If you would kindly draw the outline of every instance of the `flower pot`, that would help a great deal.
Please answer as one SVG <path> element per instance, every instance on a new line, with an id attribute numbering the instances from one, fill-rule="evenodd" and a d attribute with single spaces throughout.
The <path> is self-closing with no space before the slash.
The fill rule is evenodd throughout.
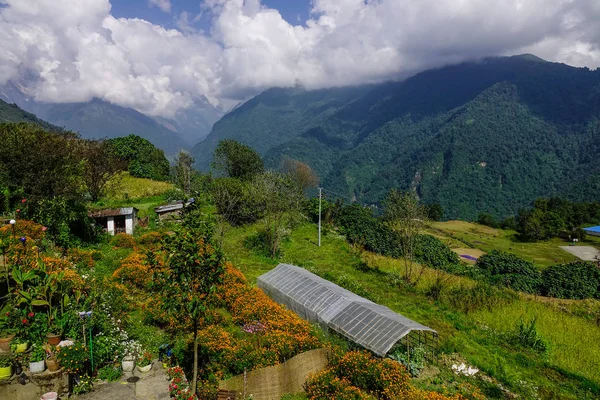
<path id="1" fill-rule="evenodd" d="M 51 372 L 54 372 L 58 370 L 59 369 L 59 365 L 56 359 L 47 359 L 46 362 L 47 369 Z"/>
<path id="2" fill-rule="evenodd" d="M 122 370 L 125 372 L 130 372 L 134 370 L 135 365 L 135 361 L 131 358 L 130 358 L 127 357 L 122 360 Z"/>
<path id="3" fill-rule="evenodd" d="M 33 374 L 40 373 L 45 371 L 45 364 L 44 360 L 42 360 L 38 362 L 30 362 L 29 365 L 30 372 Z"/>
<path id="4" fill-rule="evenodd" d="M 61 336 L 52 334 L 48 333 L 50 334 L 47 334 L 47 341 L 49 345 L 55 346 L 59 344 L 61 340 Z"/>
<path id="5" fill-rule="evenodd" d="M 138 371 L 144 373 L 149 372 L 151 370 L 152 366 L 152 364 L 147 364 L 149 365 L 143 366 L 145 367 L 137 366 Z"/>
<path id="6" fill-rule="evenodd" d="M 28 348 L 28 343 L 20 343 L 16 345 L 15 349 L 15 353 L 24 353 Z"/>
<path id="7" fill-rule="evenodd" d="M 40 400 L 57 400 L 58 398 L 58 393 L 56 392 L 49 392 L 42 395 L 42 396 Z"/>
<path id="8" fill-rule="evenodd" d="M 0 351 L 6 352 L 10 351 L 10 345 L 15 335 L 13 334 L 11 335 L 5 336 L 1 338 L 0 339 Z"/>
<path id="9" fill-rule="evenodd" d="M 11 377 L 12 373 L 12 366 L 7 366 L 9 367 L 0 367 L 0 379 L 3 379 Z"/>

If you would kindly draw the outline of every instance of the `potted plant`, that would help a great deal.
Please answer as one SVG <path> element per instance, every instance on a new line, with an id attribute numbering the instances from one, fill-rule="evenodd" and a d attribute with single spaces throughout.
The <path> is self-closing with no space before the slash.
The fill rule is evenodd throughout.
<path id="1" fill-rule="evenodd" d="M 9 355 L 0 355 L 0 379 L 2 379 L 9 378 L 12 374 L 12 361 Z"/>
<path id="2" fill-rule="evenodd" d="M 50 372 L 54 372 L 58 370 L 59 366 L 58 361 L 55 354 L 55 348 L 49 344 L 44 344 L 44 348 L 46 355 L 46 364 L 47 368 Z"/>
<path id="3" fill-rule="evenodd" d="M 11 350 L 16 353 L 24 353 L 28 348 L 28 344 L 27 340 L 20 337 L 15 337 L 17 338 L 14 338 L 11 344 Z"/>
<path id="4" fill-rule="evenodd" d="M 61 330 L 57 325 L 53 324 L 49 327 L 49 330 L 47 334 L 47 343 L 50 345 L 55 346 L 59 344 L 61 340 Z"/>
<path id="5" fill-rule="evenodd" d="M 83 344 L 76 342 L 70 345 L 57 348 L 57 358 L 60 366 L 64 368 L 65 372 L 73 374 L 82 374 L 85 363 L 88 359 L 89 352 Z"/>
<path id="6" fill-rule="evenodd" d="M 8 305 L 1 310 L 0 319 L 0 351 L 6 352 L 10 351 L 10 346 L 15 336 L 15 331 L 16 323 L 15 325 L 16 313 Z"/>
<path id="7" fill-rule="evenodd" d="M 30 355 L 30 359 L 29 368 L 31 373 L 34 374 L 44 372 L 45 368 L 45 363 L 46 353 L 45 349 L 41 346 L 33 345 Z"/>
<path id="8" fill-rule="evenodd" d="M 147 351 L 145 351 L 139 356 L 138 360 L 137 367 L 140 372 L 147 372 L 151 370 L 152 366 L 153 357 L 151 353 Z"/>

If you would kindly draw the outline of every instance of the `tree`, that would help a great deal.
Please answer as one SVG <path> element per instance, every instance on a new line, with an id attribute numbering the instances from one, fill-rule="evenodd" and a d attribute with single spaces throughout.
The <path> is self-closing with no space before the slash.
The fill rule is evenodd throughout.
<path id="1" fill-rule="evenodd" d="M 279 251 L 279 247 L 285 233 L 285 228 L 289 228 L 298 215 L 303 197 L 303 195 L 296 184 L 289 176 L 271 171 L 256 176 L 252 182 L 251 197 L 256 201 L 257 209 L 264 210 L 263 227 L 263 235 L 271 257 L 275 257 Z"/>
<path id="2" fill-rule="evenodd" d="M 286 157 L 283 163 L 282 167 L 282 171 L 286 174 L 290 176 L 298 185 L 304 194 L 307 189 L 317 187 L 319 183 L 319 179 L 316 174 L 311 167 L 304 163 L 300 161 Z"/>
<path id="3" fill-rule="evenodd" d="M 541 279 L 539 271 L 534 264 L 520 258 L 512 254 L 494 250 L 484 255 L 477 260 L 476 265 L 487 278 L 493 283 L 505 286 L 515 290 L 533 294 L 538 292 Z"/>
<path id="4" fill-rule="evenodd" d="M 413 192 L 401 192 L 393 188 L 383 202 L 384 208 L 384 223 L 397 237 L 402 247 L 405 267 L 405 278 L 408 283 L 413 284 L 417 283 L 423 271 L 423 268 L 418 276 L 413 280 L 414 251 L 417 238 L 421 231 L 426 219 L 426 212 L 423 206 L 419 204 L 417 197 Z"/>
<path id="5" fill-rule="evenodd" d="M 161 181 L 166 181 L 169 177 L 170 166 L 169 162 L 166 158 L 163 151 L 157 148 L 149 141 L 134 134 L 128 136 L 110 139 L 106 140 L 112 151 L 119 157 L 128 161 L 128 169 L 131 175 L 135 177 L 151 179 Z"/>
<path id="6" fill-rule="evenodd" d="M 444 215 L 444 211 L 442 207 L 439 203 L 434 203 L 426 206 L 427 216 L 429 220 L 434 221 L 441 221 Z"/>
<path id="7" fill-rule="evenodd" d="M 478 217 L 478 222 L 479 224 L 488 226 L 493 228 L 497 228 L 499 227 L 499 223 L 497 221 L 491 214 L 487 213 L 480 213 Z"/>
<path id="8" fill-rule="evenodd" d="M 264 170 L 264 164 L 262 158 L 255 150 L 248 146 L 233 140 L 221 140 L 215 150 L 213 158 L 212 168 L 216 170 L 224 172 L 227 176 L 244 180 L 252 178 L 252 176 L 262 173 Z"/>
<path id="9" fill-rule="evenodd" d="M 189 196 L 191 192 L 191 184 L 193 172 L 194 172 L 193 165 L 195 161 L 194 159 L 188 152 L 181 150 L 175 160 L 174 173 L 174 177 L 176 185 L 181 188 L 184 192 L 186 196 Z"/>
<path id="10" fill-rule="evenodd" d="M 157 269 L 154 275 L 154 283 L 162 295 L 162 304 L 166 311 L 178 316 L 182 321 L 186 321 L 193 334 L 194 357 L 192 386 L 197 392 L 198 362 L 198 334 L 201 320 L 207 320 L 206 310 L 212 295 L 224 272 L 223 256 L 220 250 L 211 245 L 212 231 L 212 224 L 209 217 L 192 205 L 186 208 L 183 226 L 173 235 L 169 236 L 165 239 L 166 265 L 164 269 Z"/>
<path id="11" fill-rule="evenodd" d="M 92 201 L 95 202 L 104 194 L 105 187 L 109 180 L 122 171 L 127 169 L 128 165 L 127 161 L 117 156 L 105 141 L 85 141 L 81 143 L 81 153 L 84 163 L 84 172 L 83 177 Z"/>

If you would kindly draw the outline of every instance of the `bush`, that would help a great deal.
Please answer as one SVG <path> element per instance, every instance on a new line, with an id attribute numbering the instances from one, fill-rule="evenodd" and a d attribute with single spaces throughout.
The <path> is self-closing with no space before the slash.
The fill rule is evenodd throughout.
<path id="1" fill-rule="evenodd" d="M 498 307 L 515 301 L 518 297 L 516 293 L 503 289 L 498 288 L 483 282 L 479 282 L 475 286 L 471 287 L 462 285 L 443 292 L 441 297 L 443 301 L 455 309 L 462 312 L 467 313 L 478 310 L 483 308 L 491 311 Z"/>
<path id="2" fill-rule="evenodd" d="M 504 286 L 518 291 L 522 291 L 528 293 L 538 293 L 541 281 L 540 274 L 536 267 L 530 262 L 524 260 L 512 254 L 494 250 L 489 253 L 481 257 L 477 260 L 476 265 L 487 279 L 492 283 Z"/>
<path id="3" fill-rule="evenodd" d="M 119 380 L 122 375 L 122 371 L 120 367 L 116 367 L 112 365 L 106 365 L 98 370 L 97 377 L 98 379 L 106 381 L 111 382 Z"/>
<path id="4" fill-rule="evenodd" d="M 88 359 L 88 352 L 87 348 L 80 343 L 74 343 L 73 345 L 60 347 L 57 351 L 57 358 L 60 365 L 64 368 L 65 372 L 74 374 L 78 374 L 82 372 L 85 363 Z"/>
<path id="5" fill-rule="evenodd" d="M 530 322 L 526 322 L 521 318 L 518 322 L 516 327 L 512 333 L 512 341 L 517 344 L 534 350 L 542 353 L 547 351 L 548 346 L 539 333 L 537 329 L 537 319 L 533 318 Z"/>
<path id="6" fill-rule="evenodd" d="M 133 248 L 136 244 L 135 239 L 130 235 L 124 233 L 120 233 L 118 234 L 117 234 L 111 239 L 110 244 L 115 247 L 122 248 Z"/>
<path id="7" fill-rule="evenodd" d="M 600 270 L 594 263 L 579 261 L 566 264 L 562 264 L 549 267 L 542 272 L 541 279 L 541 293 L 545 296 L 569 299 L 577 299 L 600 298 Z"/>

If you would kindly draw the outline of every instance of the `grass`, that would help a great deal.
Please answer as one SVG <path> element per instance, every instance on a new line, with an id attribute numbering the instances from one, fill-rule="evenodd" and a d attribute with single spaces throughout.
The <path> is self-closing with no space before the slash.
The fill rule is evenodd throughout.
<path id="1" fill-rule="evenodd" d="M 475 365 L 511 391 L 520 394 L 522 398 L 575 399 L 588 397 L 588 387 L 600 396 L 600 371 L 595 367 L 600 360 L 597 342 L 600 338 L 600 329 L 586 318 L 570 315 L 571 309 L 530 298 L 523 298 L 511 304 L 489 311 L 478 311 L 467 315 L 426 297 L 424 293 L 441 272 L 426 270 L 416 288 L 392 282 L 386 272 L 399 271 L 403 268 L 402 261 L 356 251 L 341 237 L 332 232 L 324 237 L 321 248 L 317 246 L 317 228 L 311 224 L 305 224 L 293 230 L 290 239 L 283 243 L 280 260 L 272 260 L 244 247 L 245 238 L 255 233 L 256 226 L 233 228 L 228 231 L 223 245 L 225 252 L 253 283 L 259 275 L 275 267 L 279 261 L 328 272 L 333 277 L 353 281 L 377 298 L 378 302 L 414 320 L 436 329 L 440 335 L 440 348 L 447 353 L 458 353 L 471 365 Z M 540 354 L 508 344 L 503 334 L 512 329 L 521 316 L 538 318 L 538 331 L 550 346 L 548 354 Z M 437 230 L 453 228 L 455 236 L 487 243 L 482 250 L 491 250 L 494 243 L 509 246 L 510 240 L 503 231 L 481 237 L 471 230 L 480 226 L 447 224 L 435 226 Z M 414 383 L 425 388 L 443 391 L 456 382 L 469 378 L 458 378 L 446 369 L 436 376 Z M 478 385 L 488 398 L 505 398 L 497 385 L 474 379 L 468 383 Z M 467 278 L 448 276 L 448 286 L 473 285 Z M 551 258 L 541 257 L 543 250 L 536 249 L 526 253 L 549 263 Z M 365 273 L 365 263 L 375 268 Z"/>
<path id="2" fill-rule="evenodd" d="M 555 238 L 547 241 L 532 243 L 526 243 L 518 242 L 515 237 L 516 231 L 497 229 L 482 225 L 463 221 L 449 221 L 445 222 L 430 222 L 427 232 L 454 242 L 451 248 L 463 247 L 475 248 L 485 252 L 493 250 L 499 250 L 511 253 L 531 262 L 542 268 L 561 263 L 566 263 L 578 260 L 575 256 L 559 248 L 559 246 L 569 245 L 565 241 Z M 584 241 L 578 245 L 587 245 Z"/>
<path id="3" fill-rule="evenodd" d="M 132 177 L 128 172 L 122 172 L 110 180 L 107 185 L 106 195 L 106 199 L 110 201 L 134 200 L 161 195 L 175 188 L 173 184 L 166 182 L 156 181 L 148 179 Z"/>

